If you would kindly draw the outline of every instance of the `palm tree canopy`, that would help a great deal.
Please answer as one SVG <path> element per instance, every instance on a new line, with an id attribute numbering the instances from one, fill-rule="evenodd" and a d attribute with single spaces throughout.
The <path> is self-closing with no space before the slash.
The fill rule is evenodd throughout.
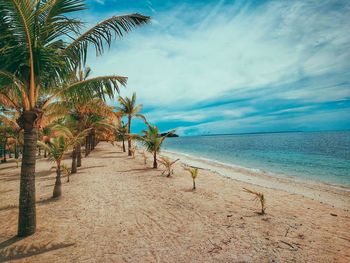
<path id="1" fill-rule="evenodd" d="M 118 101 L 120 104 L 120 106 L 115 108 L 117 109 L 116 110 L 122 113 L 123 115 L 140 117 L 141 118 L 145 119 L 145 117 L 141 114 L 139 114 L 142 108 L 142 104 L 136 105 L 136 93 L 134 92 L 131 98 L 131 99 L 128 97 L 122 98 L 124 97 L 119 96 Z"/>
<path id="2" fill-rule="evenodd" d="M 54 94 L 58 91 L 64 89 L 75 91 L 79 90 L 79 94 L 84 93 L 90 94 L 93 89 L 102 92 L 100 86 L 95 83 L 104 83 L 104 91 L 111 95 L 113 89 L 117 89 L 117 83 L 125 84 L 125 79 L 118 76 L 112 76 L 108 78 L 94 78 L 89 81 L 85 80 L 81 83 L 76 83 L 70 90 L 64 86 L 78 65 L 84 65 L 86 60 L 88 47 L 93 45 L 98 55 L 102 54 L 105 46 L 110 46 L 112 41 L 115 37 L 121 37 L 134 28 L 150 21 L 149 17 L 137 14 L 114 16 L 101 22 L 84 32 L 84 23 L 77 19 L 72 18 L 76 12 L 86 9 L 85 0 L 0 0 L 0 93 L 5 95 L 8 90 L 14 90 L 22 100 L 22 105 L 25 110 L 29 110 L 38 107 L 39 98 L 43 95 Z"/>
<path id="3" fill-rule="evenodd" d="M 47 143 L 39 141 L 38 140 L 37 145 L 47 150 L 49 154 L 49 160 L 57 161 L 61 161 L 65 152 L 72 147 L 73 147 L 79 143 L 84 139 L 86 135 L 89 131 L 89 128 L 75 135 L 73 133 L 68 127 L 61 125 L 55 125 L 52 129 L 53 133 L 57 135 L 50 139 Z"/>
<path id="4" fill-rule="evenodd" d="M 152 152 L 159 152 L 162 144 L 164 141 L 166 137 L 175 132 L 176 131 L 171 131 L 162 136 L 159 132 L 158 126 L 152 125 L 146 122 L 148 129 L 142 131 L 143 135 L 144 136 L 138 136 L 137 139 L 140 140 L 145 147 L 147 151 Z"/>
<path id="5" fill-rule="evenodd" d="M 197 178 L 198 174 L 199 168 L 195 167 L 186 167 L 185 165 L 184 169 L 189 172 L 192 178 L 195 179 Z"/>

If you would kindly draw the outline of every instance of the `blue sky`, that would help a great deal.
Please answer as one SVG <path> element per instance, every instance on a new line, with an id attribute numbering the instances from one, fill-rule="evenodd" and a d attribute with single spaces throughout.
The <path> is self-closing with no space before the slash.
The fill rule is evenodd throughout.
<path id="1" fill-rule="evenodd" d="M 187 135 L 301 130 L 306 131 L 350 129 L 350 1 L 315 1 L 214 1 L 118 0 L 88 0 L 89 10 L 83 12 L 82 17 L 91 24 L 116 14 L 138 12 L 152 17 L 152 24 L 136 30 L 121 40 L 116 41 L 109 51 L 97 58 L 91 56 L 88 61 L 95 75 L 117 74 L 129 77 L 128 87 L 120 93 L 124 96 L 136 91 L 139 103 L 144 105 L 143 112 L 151 122 L 158 125 L 162 131 L 177 128 L 178 134 Z M 143 128 L 141 121 L 135 121 L 133 127 L 136 132 Z"/>

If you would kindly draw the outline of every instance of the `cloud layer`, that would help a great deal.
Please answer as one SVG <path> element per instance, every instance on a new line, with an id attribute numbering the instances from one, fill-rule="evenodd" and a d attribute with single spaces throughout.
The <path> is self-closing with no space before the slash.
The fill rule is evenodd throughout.
<path id="1" fill-rule="evenodd" d="M 350 3 L 345 1 L 268 1 L 262 4 L 244 1 L 236 1 L 234 5 L 224 1 L 214 1 L 202 4 L 197 1 L 180 4 L 173 4 L 166 10 L 157 2 L 146 3 L 153 18 L 152 25 L 138 30 L 116 45 L 104 57 L 89 60 L 96 74 L 121 74 L 129 77 L 128 88 L 123 95 L 136 91 L 148 117 L 165 129 L 180 127 L 179 131 L 183 134 L 194 134 L 248 132 L 267 130 L 302 129 L 330 129 L 345 128 L 350 128 L 349 118 L 342 119 L 350 112 L 350 89 L 349 85 L 350 69 Z M 322 116 L 327 116 L 328 127 L 324 124 Z"/>

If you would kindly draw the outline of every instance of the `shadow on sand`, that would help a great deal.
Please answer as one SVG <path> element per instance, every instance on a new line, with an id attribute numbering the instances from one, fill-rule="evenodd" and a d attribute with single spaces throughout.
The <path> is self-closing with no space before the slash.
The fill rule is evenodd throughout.
<path id="1" fill-rule="evenodd" d="M 75 245 L 75 243 L 59 243 L 55 244 L 35 245 L 17 245 L 12 247 L 8 247 L 15 243 L 23 239 L 19 237 L 15 236 L 1 243 L 0 244 L 0 262 L 7 262 L 7 261 L 23 259 L 28 257 L 45 253 L 51 251 L 69 247 Z"/>
<path id="2" fill-rule="evenodd" d="M 48 198 L 42 199 L 36 202 L 36 204 L 41 205 L 47 204 L 53 202 L 55 202 L 59 200 L 59 198 L 56 198 L 50 197 Z M 5 211 L 13 209 L 18 209 L 18 205 L 15 205 L 11 204 L 13 205 L 9 205 L 1 207 L 0 208 L 0 212 L 3 211 Z"/>
<path id="3" fill-rule="evenodd" d="M 152 171 L 152 170 L 156 171 L 155 169 L 151 168 L 142 168 L 138 169 L 133 169 L 118 171 L 116 171 L 122 173 L 133 172 L 139 172 Z"/>

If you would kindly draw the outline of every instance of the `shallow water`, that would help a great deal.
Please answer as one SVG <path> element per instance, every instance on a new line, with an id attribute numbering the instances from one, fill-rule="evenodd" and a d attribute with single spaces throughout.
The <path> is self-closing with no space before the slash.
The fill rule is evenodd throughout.
<path id="1" fill-rule="evenodd" d="M 168 138 L 165 142 L 163 149 L 188 154 L 221 162 L 261 170 L 272 173 L 293 176 L 302 179 L 318 181 L 334 184 L 338 184 L 350 186 L 350 131 L 341 131 L 337 132 L 305 132 L 250 134 L 232 135 L 200 136 L 188 137 Z"/>

